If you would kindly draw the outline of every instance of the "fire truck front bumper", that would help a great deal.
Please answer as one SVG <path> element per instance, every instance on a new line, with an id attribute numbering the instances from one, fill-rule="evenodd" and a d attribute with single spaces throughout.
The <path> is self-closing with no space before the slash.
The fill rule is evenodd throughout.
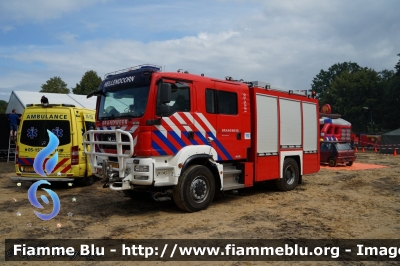
<path id="1" fill-rule="evenodd" d="M 120 176 L 118 171 L 114 170 L 120 166 L 113 162 L 108 162 L 104 161 L 102 164 L 102 168 L 101 175 L 106 179 L 111 190 L 121 191 L 122 190 L 130 190 L 134 188 L 134 186 L 148 186 L 153 184 L 154 178 L 154 163 L 152 159 L 148 158 L 143 158 L 139 159 L 127 159 L 124 173 L 124 176 Z"/>
<path id="2" fill-rule="evenodd" d="M 134 158 L 126 160 L 125 174 L 121 178 L 115 168 L 107 167 L 104 161 L 101 175 L 105 178 L 110 189 L 118 191 L 125 190 L 131 190 L 135 188 L 135 186 L 169 186 L 176 185 L 177 179 L 174 174 L 176 168 L 165 164 L 164 160 L 162 160 L 151 158 Z M 115 163 L 111 163 L 115 166 Z"/>

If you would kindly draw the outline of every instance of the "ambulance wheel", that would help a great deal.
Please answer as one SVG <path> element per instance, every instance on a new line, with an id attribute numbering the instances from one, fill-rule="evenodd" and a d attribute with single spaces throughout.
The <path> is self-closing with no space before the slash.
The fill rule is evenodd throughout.
<path id="1" fill-rule="evenodd" d="M 176 205 L 182 210 L 190 212 L 194 212 L 206 209 L 210 204 L 214 198 L 215 190 L 215 181 L 213 175 L 209 169 L 203 166 L 199 165 L 194 165 L 186 169 L 184 173 L 180 177 L 177 185 L 173 189 L 173 199 Z"/>
<path id="2" fill-rule="evenodd" d="M 95 181 L 95 177 L 96 178 L 94 175 L 88 176 L 86 173 L 85 175 L 80 182 L 83 186 L 88 186 L 92 185 Z"/>
<path id="3" fill-rule="evenodd" d="M 290 158 L 286 159 L 285 160 L 283 166 L 282 178 L 275 180 L 275 184 L 278 190 L 283 191 L 287 191 L 295 189 L 298 184 L 299 180 L 299 171 L 297 163 L 294 159 Z"/>
<path id="4" fill-rule="evenodd" d="M 335 158 L 329 158 L 328 163 L 330 167 L 334 167 L 337 166 L 337 163 Z"/>

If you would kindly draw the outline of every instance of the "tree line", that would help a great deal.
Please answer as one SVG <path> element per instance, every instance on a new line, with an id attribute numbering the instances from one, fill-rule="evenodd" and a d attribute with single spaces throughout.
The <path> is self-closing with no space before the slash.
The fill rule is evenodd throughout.
<path id="1" fill-rule="evenodd" d="M 357 63 L 351 62 L 338 63 L 333 65 L 327 70 L 321 70 L 313 80 L 311 85 L 312 90 L 316 92 L 320 105 L 330 104 L 332 108 L 332 112 L 341 115 L 343 119 L 349 121 L 352 125 L 353 132 L 383 133 L 400 128 L 400 59 L 395 66 L 395 70 L 383 70 L 378 72 L 373 69 L 359 66 Z"/>
<path id="2" fill-rule="evenodd" d="M 77 83 L 75 87 L 70 90 L 67 85 L 62 79 L 61 77 L 57 76 L 51 78 L 41 85 L 41 90 L 38 92 L 47 93 L 58 93 L 69 94 L 72 90 L 72 93 L 80 95 L 86 95 L 98 89 L 102 81 L 101 77 L 98 76 L 96 71 L 90 70 L 83 75 L 79 83 Z M 6 101 L 0 100 L 0 114 L 4 114 L 6 111 L 8 103 Z"/>
<path id="3" fill-rule="evenodd" d="M 99 86 L 102 80 L 98 75 L 96 71 L 92 70 L 85 72 L 79 83 L 77 83 L 75 87 L 71 89 L 74 94 L 82 95 L 86 95 L 96 90 Z M 69 94 L 71 90 L 67 88 L 67 84 L 58 76 L 56 76 L 46 81 L 46 83 L 41 85 L 41 90 L 38 92 L 49 93 L 58 93 Z"/>

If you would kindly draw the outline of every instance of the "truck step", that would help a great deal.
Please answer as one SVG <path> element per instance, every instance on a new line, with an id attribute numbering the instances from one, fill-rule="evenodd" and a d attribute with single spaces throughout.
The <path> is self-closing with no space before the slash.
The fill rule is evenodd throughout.
<path id="1" fill-rule="evenodd" d="M 228 164 L 223 164 L 223 171 L 231 170 L 235 170 L 236 169 L 235 165 L 232 164 L 234 163 L 226 163 Z"/>
<path id="2" fill-rule="evenodd" d="M 245 187 L 243 186 L 245 185 L 238 182 L 239 178 L 239 176 L 242 172 L 242 170 L 236 169 L 237 168 L 233 165 L 224 165 L 223 172 L 223 189 L 224 191 L 237 189 Z"/>
<path id="3" fill-rule="evenodd" d="M 231 183 L 225 184 L 224 182 L 224 186 L 223 191 L 236 190 L 234 189 L 244 188 L 244 184 L 235 183 Z"/>
<path id="4" fill-rule="evenodd" d="M 242 171 L 238 169 L 231 169 L 225 170 L 225 167 L 223 171 L 224 176 L 227 175 L 238 175 L 242 173 Z"/>

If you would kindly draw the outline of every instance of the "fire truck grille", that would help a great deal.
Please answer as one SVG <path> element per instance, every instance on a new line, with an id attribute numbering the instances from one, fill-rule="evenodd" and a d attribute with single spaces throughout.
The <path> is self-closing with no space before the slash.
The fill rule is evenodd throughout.
<path id="1" fill-rule="evenodd" d="M 112 142 L 116 142 L 116 135 L 114 134 L 99 134 L 99 140 L 102 141 Z M 98 146 L 102 149 L 109 149 L 116 150 L 117 145 L 101 144 Z M 129 140 L 128 136 L 124 135 L 121 136 L 123 142 L 129 142 Z M 124 145 L 122 146 L 123 150 L 129 150 L 130 148 L 130 146 L 128 145 Z"/>

